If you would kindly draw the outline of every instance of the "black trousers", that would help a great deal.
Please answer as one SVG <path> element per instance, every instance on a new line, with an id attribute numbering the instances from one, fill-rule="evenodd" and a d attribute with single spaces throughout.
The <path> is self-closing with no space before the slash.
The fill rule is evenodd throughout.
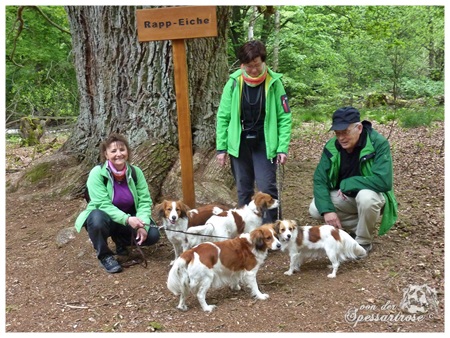
<path id="1" fill-rule="evenodd" d="M 277 168 L 276 159 L 267 160 L 265 141 L 262 134 L 255 140 L 250 140 L 246 139 L 246 134 L 243 132 L 241 137 L 239 157 L 230 156 L 231 167 L 237 188 L 238 196 L 238 205 L 242 206 L 250 203 L 251 199 L 255 192 L 255 182 L 258 190 L 272 196 L 273 198 L 278 199 L 278 194 L 276 178 L 276 172 Z M 271 223 L 277 221 L 278 209 L 272 209 L 266 211 L 263 217 L 263 223 Z M 280 219 L 281 217 L 281 208 L 280 210 Z"/>
<path id="2" fill-rule="evenodd" d="M 110 236 L 116 247 L 120 246 L 123 247 L 132 245 L 132 235 L 136 237 L 136 231 L 129 225 L 124 226 L 124 225 L 114 222 L 106 212 L 95 208 L 89 215 L 85 223 L 86 228 L 90 239 L 92 242 L 94 247 L 97 252 L 97 258 L 101 259 L 107 256 L 114 254 L 108 246 L 107 240 Z M 150 227 L 146 240 L 141 246 L 147 246 L 157 243 L 160 237 L 159 231 L 157 227 Z"/>

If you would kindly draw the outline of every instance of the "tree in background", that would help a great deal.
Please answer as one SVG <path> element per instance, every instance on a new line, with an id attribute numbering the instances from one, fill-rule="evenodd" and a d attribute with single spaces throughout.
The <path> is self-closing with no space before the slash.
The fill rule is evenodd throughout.
<path id="1" fill-rule="evenodd" d="M 228 36 L 223 45 L 228 61 L 228 74 L 238 67 L 236 55 L 237 50 L 248 38 L 249 29 L 252 28 L 254 38 L 263 40 L 268 48 L 268 63 L 284 75 L 284 80 L 294 112 L 303 106 L 320 107 L 331 103 L 350 104 L 372 93 L 388 93 L 393 96 L 409 99 L 424 97 L 443 96 L 444 76 L 444 6 L 232 6 L 230 14 L 219 28 L 229 27 Z M 8 6 L 7 11 L 7 78 L 7 122 L 16 121 L 20 116 L 78 115 L 78 95 L 72 58 L 70 35 L 64 32 L 70 30 L 66 14 L 62 7 Z M 50 25 L 45 16 L 62 28 Z M 196 76 L 197 72 L 191 72 L 190 76 Z M 18 35 L 20 24 L 24 25 Z"/>
<path id="2" fill-rule="evenodd" d="M 77 85 L 75 79 L 75 71 L 70 55 L 72 46 L 66 13 L 62 7 L 54 6 L 6 6 L 6 123 L 16 124 L 19 119 L 26 116 L 41 116 L 48 117 L 73 116 L 78 110 L 78 104 Z"/>
<path id="3" fill-rule="evenodd" d="M 354 97 L 362 96 L 373 91 L 389 92 L 396 97 L 407 94 L 414 88 L 423 95 L 431 96 L 444 93 L 442 78 L 431 74 L 442 74 L 443 64 L 442 54 L 444 50 L 443 7 L 430 6 L 281 6 L 280 60 L 279 69 L 285 76 L 286 87 L 294 103 L 307 104 L 318 104 L 328 101 L 351 103 Z"/>

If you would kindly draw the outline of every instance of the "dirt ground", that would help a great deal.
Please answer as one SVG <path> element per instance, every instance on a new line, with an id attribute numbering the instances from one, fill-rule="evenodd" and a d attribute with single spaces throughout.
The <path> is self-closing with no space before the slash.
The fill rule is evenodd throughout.
<path id="1" fill-rule="evenodd" d="M 85 230 L 60 249 L 56 244 L 56 237 L 61 230 L 71 227 L 75 216 L 84 205 L 82 200 L 52 199 L 49 191 L 42 188 L 6 194 L 6 231 L 5 326 L 6 332 L 287 332 L 444 332 L 444 122 L 426 128 L 404 129 L 376 124 L 376 129 L 389 138 L 394 159 L 396 195 L 399 203 L 399 220 L 389 233 L 375 239 L 374 249 L 366 259 L 342 264 L 335 279 L 326 278 L 329 271 L 327 259 L 310 261 L 302 265 L 302 271 L 291 276 L 282 274 L 288 269 L 289 259 L 285 252 L 271 252 L 257 277 L 261 291 L 271 296 L 267 301 L 252 300 L 247 290 L 232 291 L 227 288 L 208 291 L 207 301 L 218 306 L 212 313 L 204 313 L 193 295 L 188 300 L 189 311 L 183 312 L 177 310 L 178 299 L 165 286 L 173 251 L 162 230 L 162 238 L 156 246 L 144 249 L 149 266 L 134 265 L 117 274 L 107 274 L 99 265 Z M 308 216 L 308 207 L 312 197 L 312 176 L 325 140 L 331 135 L 320 125 L 306 125 L 295 132 L 283 179 L 282 205 L 285 218 L 295 218 L 306 224 L 317 224 Z M 7 180 L 27 164 L 31 149 L 7 145 Z M 437 291 L 434 295 L 421 293 L 425 312 L 412 308 L 402 309 L 404 290 L 411 292 L 420 287 L 422 291 Z"/>

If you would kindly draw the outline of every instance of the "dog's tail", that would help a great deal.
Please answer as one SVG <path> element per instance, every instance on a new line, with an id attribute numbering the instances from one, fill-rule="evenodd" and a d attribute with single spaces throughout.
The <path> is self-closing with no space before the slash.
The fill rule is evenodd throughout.
<path id="1" fill-rule="evenodd" d="M 187 269 L 188 265 L 188 261 L 184 258 L 178 257 L 174 262 L 169 272 L 167 282 L 167 287 L 174 295 L 187 294 L 189 289 L 189 277 Z"/>
<path id="2" fill-rule="evenodd" d="M 341 251 L 342 257 L 341 256 L 341 261 L 343 261 L 350 258 L 350 259 L 354 259 L 361 258 L 365 257 L 367 254 L 366 250 L 360 245 L 346 232 L 342 230 L 340 230 L 340 232 L 341 242 L 343 246 L 343 250 Z"/>

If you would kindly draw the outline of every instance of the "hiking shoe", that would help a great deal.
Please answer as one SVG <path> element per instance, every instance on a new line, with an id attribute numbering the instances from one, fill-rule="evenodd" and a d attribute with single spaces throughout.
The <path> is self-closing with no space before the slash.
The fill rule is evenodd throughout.
<path id="1" fill-rule="evenodd" d="M 123 256 L 128 256 L 129 253 L 127 248 L 123 246 L 116 246 L 116 255 Z"/>
<path id="2" fill-rule="evenodd" d="M 367 254 L 372 250 L 372 243 L 368 243 L 370 244 L 360 244 L 365 250 Z"/>
<path id="3" fill-rule="evenodd" d="M 107 256 L 99 260 L 108 273 L 117 273 L 122 271 L 122 267 L 121 266 L 113 256 Z"/>

